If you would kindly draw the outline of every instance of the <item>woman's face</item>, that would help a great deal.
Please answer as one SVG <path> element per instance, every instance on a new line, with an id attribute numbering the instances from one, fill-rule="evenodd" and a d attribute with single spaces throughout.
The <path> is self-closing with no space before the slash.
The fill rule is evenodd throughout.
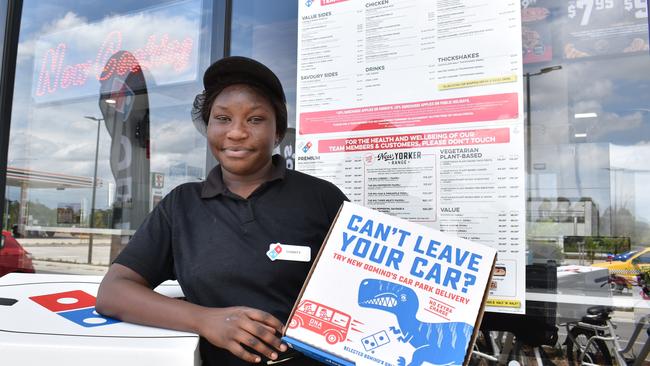
<path id="1" fill-rule="evenodd" d="M 207 137 L 212 153 L 220 163 L 225 172 L 239 176 L 254 176 L 265 173 L 262 169 L 270 164 L 272 154 L 277 138 L 275 112 L 269 100 L 262 94 L 248 85 L 242 84 L 236 84 L 227 87 L 216 97 L 212 105 L 207 130 Z"/>

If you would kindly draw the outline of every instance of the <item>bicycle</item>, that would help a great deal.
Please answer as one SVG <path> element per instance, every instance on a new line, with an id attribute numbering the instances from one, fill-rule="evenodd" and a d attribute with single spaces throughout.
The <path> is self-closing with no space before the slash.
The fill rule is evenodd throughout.
<path id="1" fill-rule="evenodd" d="M 610 315 L 616 308 L 605 306 L 594 306 L 587 309 L 587 313 L 579 322 L 570 322 L 565 324 L 567 331 L 567 338 L 565 342 L 567 351 L 567 358 L 570 365 L 600 366 L 605 365 L 624 365 L 641 366 L 650 352 L 650 329 L 646 329 L 648 338 L 639 354 L 625 357 L 632 350 L 633 346 L 646 324 L 650 323 L 650 316 L 645 316 L 638 322 L 628 343 L 623 348 L 620 342 Z"/>
<path id="2" fill-rule="evenodd" d="M 631 291 L 634 287 L 638 285 L 637 281 L 632 280 L 625 278 L 627 277 L 621 276 L 613 273 L 609 275 L 607 282 L 603 283 L 602 287 L 609 284 L 611 290 L 613 293 L 622 294 L 624 290 Z"/>
<path id="3" fill-rule="evenodd" d="M 558 337 L 558 329 L 556 325 L 556 312 L 557 304 L 541 301 L 526 301 L 525 314 L 514 314 L 486 312 L 484 314 L 470 361 L 471 366 L 495 366 L 534 364 L 541 366 L 554 366 L 553 362 L 543 347 L 556 345 Z M 539 263 L 526 265 L 526 288 L 544 292 L 555 292 L 557 285 L 557 265 L 553 260 L 546 263 Z M 535 360 L 531 362 L 527 361 L 531 356 Z"/>
<path id="4" fill-rule="evenodd" d="M 522 347 L 527 346 L 532 347 L 533 357 L 537 366 L 550 366 L 555 365 L 549 358 L 541 346 L 531 346 L 516 338 L 514 334 L 510 332 L 489 332 L 479 331 L 469 364 L 471 366 L 520 366 L 528 363 L 523 360 L 529 357 L 524 355 Z"/>
<path id="5" fill-rule="evenodd" d="M 554 364 L 544 350 L 542 346 L 554 346 L 558 340 L 557 327 L 550 322 L 555 319 L 555 314 L 549 318 L 547 314 L 540 314 L 540 310 L 530 306 L 536 302 L 531 302 L 527 305 L 529 312 L 537 313 L 537 316 L 533 315 L 486 313 L 478 333 L 470 361 L 471 366 L 490 366 L 521 365 L 528 364 L 527 359 L 532 356 L 537 366 L 550 366 Z M 527 349 L 533 355 L 525 355 Z"/>

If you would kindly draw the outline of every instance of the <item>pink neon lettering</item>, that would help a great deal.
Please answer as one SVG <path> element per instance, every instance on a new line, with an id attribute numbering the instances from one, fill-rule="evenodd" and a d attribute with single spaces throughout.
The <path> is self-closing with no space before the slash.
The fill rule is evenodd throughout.
<path id="1" fill-rule="evenodd" d="M 106 64 L 110 57 L 121 49 L 122 35 L 120 31 L 112 31 L 106 37 L 95 59 L 95 64 L 101 72 L 97 75 L 97 79 L 101 81 L 107 80 L 112 75 L 114 62 Z"/>
<path id="2" fill-rule="evenodd" d="M 158 67 L 169 65 L 177 72 L 181 72 L 189 66 L 193 43 L 192 38 L 186 38 L 181 41 L 169 38 L 169 34 L 164 34 L 159 38 L 155 35 L 149 36 L 144 47 L 133 50 L 132 53 L 124 53 L 118 60 L 109 58 L 122 48 L 122 33 L 118 31 L 111 31 L 105 38 L 95 58 L 94 62 L 90 60 L 72 65 L 64 65 L 65 55 L 67 48 L 65 43 L 58 44 L 56 48 L 47 50 L 41 61 L 40 69 L 35 94 L 39 96 L 55 93 L 59 88 L 68 90 L 86 84 L 91 73 L 95 70 L 94 78 L 100 81 L 106 80 L 116 74 L 122 76 L 130 72 L 138 72 L 142 69 L 154 69 Z"/>
<path id="3" fill-rule="evenodd" d="M 62 43 L 59 43 L 55 50 L 49 49 L 43 58 L 37 84 L 36 93 L 37 96 L 41 96 L 47 93 L 52 93 L 56 91 L 58 82 L 58 78 L 64 58 L 66 46 Z"/>

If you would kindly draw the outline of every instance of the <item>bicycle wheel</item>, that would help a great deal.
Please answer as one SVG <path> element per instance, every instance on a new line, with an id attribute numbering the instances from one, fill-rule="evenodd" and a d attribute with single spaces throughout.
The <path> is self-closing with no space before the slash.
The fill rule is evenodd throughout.
<path id="1" fill-rule="evenodd" d="M 494 355 L 494 350 L 491 342 L 489 338 L 489 332 L 479 331 L 477 337 L 474 349 L 488 355 Z M 473 353 L 469 363 L 470 366 L 495 366 L 496 362 L 491 361 L 474 354 Z"/>
<path id="2" fill-rule="evenodd" d="M 567 358 L 569 362 L 569 365 L 581 365 L 582 361 L 600 365 L 612 365 L 612 359 L 608 348 L 604 341 L 600 340 L 596 340 L 589 345 L 589 349 L 585 351 L 584 358 L 580 360 L 581 353 L 587 344 L 590 338 L 597 334 L 594 330 L 575 327 L 569 331 L 571 336 L 567 337 L 566 346 L 567 344 Z"/>
<path id="3" fill-rule="evenodd" d="M 549 356 L 546 352 L 542 346 L 528 346 L 524 345 L 523 347 L 516 345 L 511 352 L 510 357 L 509 355 L 508 360 L 513 361 L 517 361 L 519 365 L 532 365 L 534 364 L 540 366 L 556 366 L 556 365 Z M 536 359 L 535 351 L 539 351 L 539 356 L 541 360 L 541 364 L 532 360 Z"/>

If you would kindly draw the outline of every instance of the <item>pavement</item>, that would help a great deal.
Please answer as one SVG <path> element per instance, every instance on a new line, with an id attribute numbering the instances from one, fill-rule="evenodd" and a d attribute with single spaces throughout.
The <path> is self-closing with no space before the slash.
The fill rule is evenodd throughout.
<path id="1" fill-rule="evenodd" d="M 108 271 L 108 266 L 104 265 L 92 265 L 80 263 L 61 262 L 49 260 L 40 260 L 34 259 L 33 262 L 36 272 L 39 273 L 65 274 L 98 275 L 102 276 Z"/>
<path id="2" fill-rule="evenodd" d="M 20 243 L 26 250 L 32 254 L 34 266 L 37 273 L 103 275 L 107 272 L 109 264 L 110 243 L 110 239 L 100 237 L 93 240 L 91 262 L 89 265 L 88 260 L 88 253 L 90 245 L 88 238 L 58 238 L 21 238 Z"/>

